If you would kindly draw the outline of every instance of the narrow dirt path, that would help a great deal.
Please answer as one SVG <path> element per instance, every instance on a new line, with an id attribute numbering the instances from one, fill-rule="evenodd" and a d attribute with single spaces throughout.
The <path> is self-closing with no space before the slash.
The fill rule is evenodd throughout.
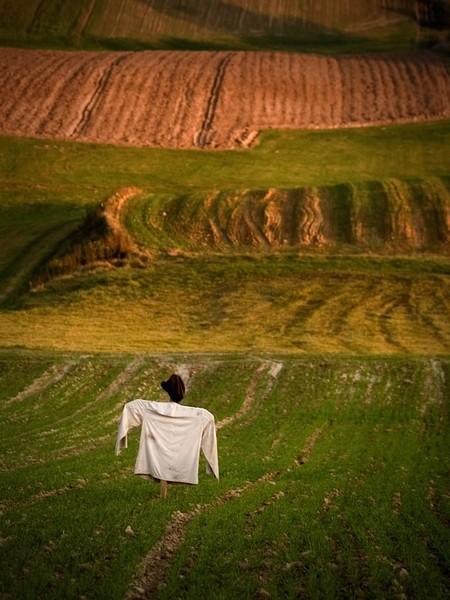
<path id="1" fill-rule="evenodd" d="M 5 407 L 15 403 L 18 403 L 30 397 L 41 393 L 48 388 L 61 380 L 74 368 L 79 364 L 83 357 L 81 356 L 76 359 L 69 359 L 59 363 L 54 364 L 37 378 L 30 384 L 13 397 L 6 399 L 1 406 Z"/>
<path id="2" fill-rule="evenodd" d="M 252 380 L 245 397 L 243 404 L 237 412 L 223 419 L 216 424 L 216 429 L 219 430 L 226 426 L 231 424 L 245 415 L 248 414 L 253 407 L 255 400 L 255 396 L 257 387 L 264 374 L 268 370 L 273 379 L 277 377 L 282 367 L 282 363 L 267 362 L 263 362 L 257 370 L 255 376 Z M 273 383 L 274 382 L 270 381 L 264 395 L 267 395 L 271 388 Z"/>
<path id="3" fill-rule="evenodd" d="M 164 583 L 165 578 L 176 553 L 184 542 L 187 527 L 193 519 L 204 512 L 215 508 L 225 503 L 241 496 L 246 492 L 262 483 L 274 480 L 282 474 L 276 470 L 265 474 L 254 482 L 247 482 L 244 486 L 230 490 L 210 503 L 196 506 L 193 510 L 184 513 L 179 511 L 174 512 L 163 536 L 151 550 L 143 561 L 140 571 L 133 582 L 125 600 L 150 600 L 157 597 Z M 299 467 L 305 464 L 310 459 L 314 446 L 319 438 L 323 435 L 326 425 L 315 430 L 307 440 L 300 459 L 295 458 L 290 469 Z M 282 494 L 274 494 L 269 501 L 273 502 L 282 497 Z"/>

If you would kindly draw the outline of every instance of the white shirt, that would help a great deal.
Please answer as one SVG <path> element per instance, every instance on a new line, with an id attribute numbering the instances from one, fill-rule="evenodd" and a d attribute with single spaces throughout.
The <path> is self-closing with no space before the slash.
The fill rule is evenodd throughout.
<path id="1" fill-rule="evenodd" d="M 154 479 L 194 484 L 198 484 L 198 475 L 200 451 L 201 449 L 207 461 L 206 472 L 219 478 L 217 443 L 214 417 L 207 409 L 185 406 L 172 402 L 161 402 L 138 399 L 125 404 L 118 430 L 116 444 L 116 454 L 128 447 L 127 434 L 134 427 L 141 426 L 140 443 L 134 471 L 136 475 L 150 476 Z"/>

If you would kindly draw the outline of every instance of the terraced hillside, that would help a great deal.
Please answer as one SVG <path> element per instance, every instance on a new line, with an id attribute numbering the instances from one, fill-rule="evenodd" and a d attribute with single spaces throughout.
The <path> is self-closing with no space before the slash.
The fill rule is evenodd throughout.
<path id="1" fill-rule="evenodd" d="M 366 206 L 361 197 L 344 197 L 342 186 L 327 188 L 294 190 L 248 191 L 244 193 L 179 196 L 164 194 L 147 196 L 142 190 L 124 189 L 102 204 L 104 212 L 88 214 L 82 227 L 47 261 L 34 270 L 30 288 L 19 287 L 25 276 L 20 270 L 9 284 L 0 317 L 4 345 L 91 351 L 165 351 L 175 348 L 185 351 L 249 350 L 306 353 L 406 353 L 431 355 L 450 351 L 450 288 L 448 254 L 448 200 L 441 205 L 445 182 L 439 180 L 408 185 L 392 181 L 384 185 L 359 186 L 359 191 L 375 195 Z M 414 191 L 420 197 L 428 187 L 427 210 L 415 202 Z M 394 206 L 385 211 L 371 211 L 371 201 Z M 26 266 L 36 255 L 33 247 L 21 260 Z"/>
<path id="2" fill-rule="evenodd" d="M 2 48 L 0 52 L 0 134 L 142 146 L 159 146 L 171 148 L 229 148 L 252 145 L 261 129 L 338 128 L 377 125 L 448 118 L 450 114 L 450 77 L 446 59 L 429 52 L 331 57 L 287 53 L 177 52 L 106 53 L 29 51 Z"/>

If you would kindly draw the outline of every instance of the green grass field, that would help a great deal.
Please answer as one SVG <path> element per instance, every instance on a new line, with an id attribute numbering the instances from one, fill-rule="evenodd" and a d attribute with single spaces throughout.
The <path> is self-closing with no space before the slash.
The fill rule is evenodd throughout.
<path id="1" fill-rule="evenodd" d="M 0 43 L 30 47 L 73 48 L 136 50 L 157 48 L 202 50 L 227 48 L 248 50 L 269 49 L 309 52 L 362 52 L 410 48 L 437 43 L 449 27 L 449 0 L 433 1 L 434 11 L 427 17 L 423 16 L 419 29 L 414 7 L 402 0 L 393 0 L 387 5 L 379 0 L 362 0 L 336 3 L 332 0 L 324 0 L 314 3 L 299 3 L 292 0 L 277 2 L 259 2 L 255 0 L 245 0 L 199 4 L 196 0 L 156 0 L 144 2 L 137 0 L 84 0 L 76 2 L 49 0 L 0 0 Z"/>
<path id="2" fill-rule="evenodd" d="M 294 358 L 286 355 L 186 355 L 142 356 L 3 351 L 0 359 L 2 488 L 1 511 L 1 594 L 8 598 L 123 598 L 144 557 L 177 518 L 179 524 L 162 590 L 151 589 L 151 597 L 277 598 L 398 598 L 447 598 L 449 593 L 448 558 L 450 504 L 448 497 L 448 407 L 450 364 L 447 359 L 425 358 L 409 359 L 345 357 Z M 167 500 L 159 499 L 159 487 L 132 475 L 139 433 L 131 433 L 129 449 L 114 457 L 116 426 L 123 403 L 133 398 L 163 399 L 157 383 L 178 365 L 191 374 L 185 404 L 205 406 L 216 415 L 221 474 L 219 483 L 201 471 L 199 486 L 170 487 Z"/>
<path id="3" fill-rule="evenodd" d="M 60 200 L 73 199 L 77 202 L 98 202 L 121 186 L 136 185 L 150 191 L 186 192 L 186 189 L 236 189 L 339 184 L 345 182 L 378 181 L 393 178 L 405 179 L 448 176 L 449 170 L 448 146 L 450 138 L 450 121 L 441 121 L 418 124 L 326 131 L 263 131 L 260 144 L 249 150 L 217 151 L 212 152 L 188 150 L 184 151 L 158 149 L 124 148 L 91 144 L 80 144 L 0 137 L 0 159 L 1 189 L 32 191 L 34 196 L 42 200 L 47 192 L 50 199 L 58 195 Z"/>
<path id="4" fill-rule="evenodd" d="M 448 252 L 442 246 L 418 248 L 360 247 L 342 242 L 329 248 L 309 247 L 280 252 L 246 245 L 223 251 L 201 242 L 202 233 L 198 199 L 221 190 L 288 188 L 295 186 L 328 186 L 329 204 L 339 212 L 343 189 L 375 189 L 375 183 L 394 180 L 404 185 L 419 181 L 432 189 L 439 180 L 442 192 L 447 186 L 449 127 L 447 122 L 394 127 L 328 132 L 267 132 L 258 147 L 248 151 L 210 152 L 153 150 L 4 138 L 0 140 L 0 207 L 3 244 L 0 249 L 0 273 L 4 282 L 0 320 L 3 345 L 70 350 L 135 352 L 256 350 L 263 351 L 443 354 L 449 350 L 448 300 Z M 30 285 L 51 256 L 66 245 L 68 233 L 79 225 L 88 211 L 124 185 L 141 188 L 144 205 L 137 197 L 124 216 L 128 228 L 153 256 L 146 268 L 129 262 L 119 269 L 105 263 L 57 278 L 30 292 Z M 165 230 L 160 215 L 170 205 L 172 226 Z M 438 233 L 437 222 L 430 211 L 430 231 Z M 448 201 L 441 195 L 444 229 Z M 367 218 L 374 228 L 376 220 L 368 213 Z"/>

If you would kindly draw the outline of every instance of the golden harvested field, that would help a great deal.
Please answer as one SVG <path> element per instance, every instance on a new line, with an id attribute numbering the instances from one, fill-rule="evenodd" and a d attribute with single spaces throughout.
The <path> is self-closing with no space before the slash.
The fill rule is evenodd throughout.
<path id="1" fill-rule="evenodd" d="M 252 145 L 260 130 L 274 128 L 341 128 L 450 118 L 450 79 L 446 59 L 432 52 L 417 52 L 335 57 L 275 52 L 184 52 L 176 51 L 132 52 L 80 52 L 12 49 L 2 48 L 0 52 L 0 134 L 152 147 L 222 149 Z"/>

